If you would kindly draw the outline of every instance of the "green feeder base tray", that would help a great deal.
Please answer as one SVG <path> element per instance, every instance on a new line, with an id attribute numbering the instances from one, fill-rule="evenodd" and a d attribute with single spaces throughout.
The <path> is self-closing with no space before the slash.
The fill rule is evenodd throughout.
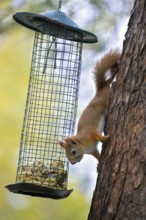
<path id="1" fill-rule="evenodd" d="M 52 189 L 47 187 L 41 186 L 35 184 L 29 183 L 15 183 L 17 184 L 12 184 L 5 186 L 8 190 L 14 193 L 22 194 L 26 195 L 35 196 L 46 198 L 56 199 L 60 199 L 68 197 L 73 191 L 73 189 L 69 190 L 62 190 Z"/>

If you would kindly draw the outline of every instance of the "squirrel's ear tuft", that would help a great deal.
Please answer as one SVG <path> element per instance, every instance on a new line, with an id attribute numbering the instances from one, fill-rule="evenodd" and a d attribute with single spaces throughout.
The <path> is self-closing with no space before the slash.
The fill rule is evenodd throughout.
<path id="1" fill-rule="evenodd" d="M 74 137 L 70 137 L 66 139 L 65 138 L 66 143 L 70 145 L 77 145 L 82 143 L 80 139 L 76 136 L 72 136 Z"/>
<path id="2" fill-rule="evenodd" d="M 76 143 L 74 139 L 69 139 L 68 143 L 69 142 L 71 144 L 75 145 Z"/>
<path id="3" fill-rule="evenodd" d="M 64 141 L 59 141 L 60 146 L 64 148 L 65 150 L 66 146 L 66 142 L 63 140 Z"/>

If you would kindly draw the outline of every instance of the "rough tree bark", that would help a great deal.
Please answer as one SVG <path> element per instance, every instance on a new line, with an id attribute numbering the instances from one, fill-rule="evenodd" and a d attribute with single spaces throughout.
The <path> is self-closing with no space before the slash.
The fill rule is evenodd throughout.
<path id="1" fill-rule="evenodd" d="M 113 86 L 109 106 L 109 111 L 106 124 L 106 134 L 110 134 L 110 139 L 103 147 L 101 158 L 99 165 L 99 172 L 96 187 L 93 198 L 89 215 L 87 220 L 146 220 L 146 0 L 135 0 L 134 6 L 131 15 L 128 26 L 128 28 L 123 46 L 123 52 L 121 57 L 120 68 L 116 82 Z"/>

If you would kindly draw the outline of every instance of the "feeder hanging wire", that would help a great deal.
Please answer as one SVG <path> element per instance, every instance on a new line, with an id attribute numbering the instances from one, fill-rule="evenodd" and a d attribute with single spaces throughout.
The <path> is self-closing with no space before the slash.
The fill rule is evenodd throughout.
<path id="1" fill-rule="evenodd" d="M 62 10 L 61 9 L 62 0 L 59 0 L 59 6 L 58 10 Z"/>

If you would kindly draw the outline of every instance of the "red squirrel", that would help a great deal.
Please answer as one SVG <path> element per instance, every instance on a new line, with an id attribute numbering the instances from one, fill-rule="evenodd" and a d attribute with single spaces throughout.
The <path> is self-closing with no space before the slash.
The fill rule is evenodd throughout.
<path id="1" fill-rule="evenodd" d="M 74 163 L 80 162 L 84 155 L 85 154 L 92 154 L 99 162 L 100 154 L 97 148 L 97 143 L 107 141 L 110 135 L 102 135 L 99 131 L 99 125 L 102 117 L 107 107 L 110 95 L 110 84 L 114 78 L 118 71 L 119 67 L 118 63 L 120 58 L 120 53 L 115 50 L 113 52 L 112 49 L 109 53 L 105 54 L 101 60 L 97 62 L 94 68 L 93 73 L 95 81 L 96 89 L 96 93 L 93 99 L 89 103 L 82 113 L 79 120 L 77 128 L 77 135 L 69 137 L 62 141 L 59 141 L 60 146 L 65 149 L 66 155 L 71 164 L 76 164 Z M 110 76 L 107 78 L 108 71 L 110 71 Z"/>

